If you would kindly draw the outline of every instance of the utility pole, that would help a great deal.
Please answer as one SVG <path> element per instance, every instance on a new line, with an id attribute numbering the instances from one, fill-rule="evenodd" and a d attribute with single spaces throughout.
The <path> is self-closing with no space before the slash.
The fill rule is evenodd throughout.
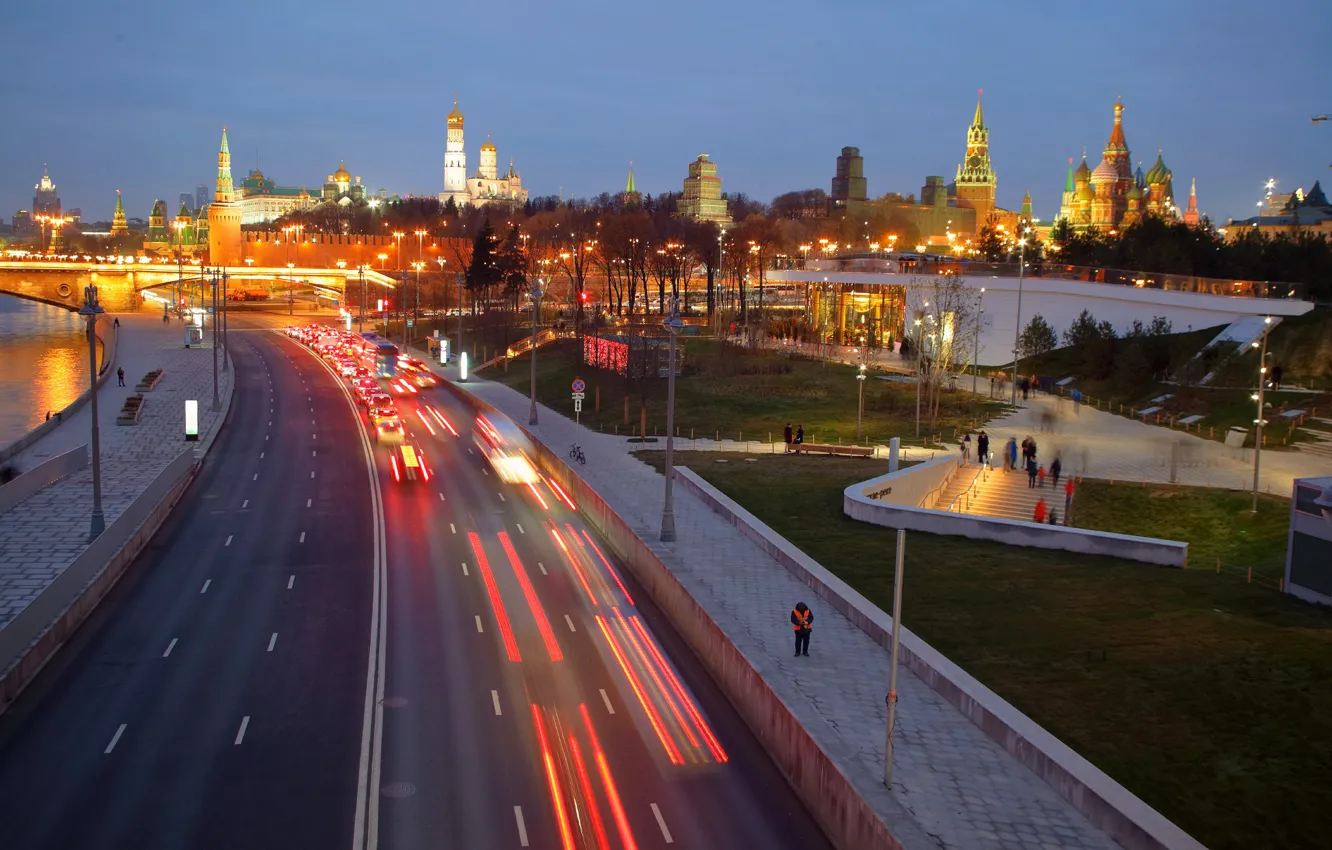
<path id="1" fill-rule="evenodd" d="M 1260 460 L 1263 438 L 1264 414 L 1265 408 L 1264 401 L 1265 387 L 1267 380 L 1267 369 L 1266 364 L 1268 335 L 1271 328 L 1271 317 L 1267 316 L 1265 320 L 1260 349 L 1260 362 L 1258 388 L 1257 393 L 1251 397 L 1257 402 L 1254 456 L 1254 463 L 1251 512 L 1256 514 L 1258 510 Z"/>
<path id="2" fill-rule="evenodd" d="M 983 286 L 980 291 L 976 329 L 976 334 L 974 342 L 973 365 L 973 397 L 977 392 L 978 358 L 979 339 L 981 330 L 983 313 L 983 296 L 986 290 Z"/>
<path id="3" fill-rule="evenodd" d="M 1020 359 L 1021 307 L 1022 300 L 1025 262 L 1025 245 L 1028 229 L 1021 229 L 1020 233 L 1019 268 L 1017 308 L 1015 323 L 1014 363 L 1013 369 L 1010 406 L 1016 407 L 1016 396 L 1018 380 L 1018 371 Z"/>

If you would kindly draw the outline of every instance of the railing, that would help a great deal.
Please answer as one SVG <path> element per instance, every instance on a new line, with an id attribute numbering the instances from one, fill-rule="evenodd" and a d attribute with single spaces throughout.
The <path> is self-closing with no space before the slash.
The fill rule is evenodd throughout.
<path id="1" fill-rule="evenodd" d="M 951 482 L 957 471 L 963 464 L 963 457 L 958 457 L 952 467 L 939 484 L 929 492 L 922 498 L 917 507 L 924 507 L 936 505 L 940 494 Z"/>
<path id="2" fill-rule="evenodd" d="M 1025 276 L 1032 278 L 1057 279 L 1183 292 L 1245 297 L 1308 300 L 1305 285 L 1300 283 L 1207 278 L 1195 276 L 1069 265 L 1046 261 L 1025 263 Z M 792 271 L 926 275 L 959 275 L 990 277 L 1018 277 L 1019 263 L 996 263 L 954 258 L 929 259 L 854 256 L 824 259 L 774 261 L 773 270 Z"/>
<path id="3" fill-rule="evenodd" d="M 471 371 L 476 372 L 509 359 L 513 359 L 533 349 L 533 337 L 527 337 L 507 347 L 505 352 L 489 359 L 473 367 Z M 538 332 L 535 338 L 537 347 L 559 339 L 574 338 L 577 332 L 570 329 L 560 330 L 549 328 Z"/>
<path id="4" fill-rule="evenodd" d="M 970 510 L 972 499 L 979 496 L 980 490 L 979 485 L 985 483 L 988 479 L 990 468 L 988 463 L 982 462 L 972 481 L 965 490 L 958 494 L 949 505 L 946 511 L 964 513 Z"/>

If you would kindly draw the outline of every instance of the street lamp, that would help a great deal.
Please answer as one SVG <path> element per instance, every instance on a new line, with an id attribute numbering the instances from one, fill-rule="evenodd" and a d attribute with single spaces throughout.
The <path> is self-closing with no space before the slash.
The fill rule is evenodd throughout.
<path id="1" fill-rule="evenodd" d="M 864 383 L 866 380 L 866 367 L 863 363 L 859 365 L 859 370 L 856 378 L 858 385 L 858 406 L 857 429 L 857 442 L 862 441 L 863 400 Z"/>
<path id="2" fill-rule="evenodd" d="M 679 298 L 672 297 L 671 312 L 663 322 L 663 326 L 669 334 L 668 387 L 666 433 L 664 504 L 662 518 L 660 538 L 661 542 L 673 542 L 676 538 L 675 521 L 673 507 L 673 452 L 677 338 L 683 328 L 683 323 L 679 315 Z"/>
<path id="3" fill-rule="evenodd" d="M 177 245 L 176 252 L 178 264 L 178 277 L 176 283 L 176 309 L 178 317 L 181 315 L 181 295 L 183 288 L 183 230 L 185 223 L 178 220 L 174 220 L 171 225 L 176 234 L 176 239 Z"/>
<path id="4" fill-rule="evenodd" d="M 530 344 L 530 398 L 529 425 L 534 426 L 538 425 L 538 414 L 536 394 L 536 337 L 541 298 L 543 294 L 542 287 L 543 281 L 538 277 L 531 287 L 530 293 L 532 300 L 532 327 Z"/>
<path id="5" fill-rule="evenodd" d="M 218 351 L 219 343 L 218 312 L 219 308 L 218 301 L 218 280 L 215 272 L 212 281 L 212 349 L 213 371 L 213 389 L 212 410 L 217 413 L 221 409 L 218 384 Z"/>
<path id="6" fill-rule="evenodd" d="M 1016 408 L 1016 397 L 1018 378 L 1018 371 L 1020 359 L 1021 309 L 1025 264 L 1025 244 L 1032 228 L 1027 224 L 1020 230 L 1019 253 L 1019 271 L 1017 308 L 1015 322 L 1014 362 L 1013 368 L 1010 405 Z"/>
<path id="7" fill-rule="evenodd" d="M 87 332 L 89 344 L 91 413 L 92 422 L 91 439 L 93 479 L 93 505 L 91 517 L 89 541 L 95 540 L 105 529 L 105 521 L 101 500 L 100 441 L 97 381 L 98 373 L 97 364 L 95 326 L 98 316 L 104 312 L 98 302 L 98 294 L 96 285 L 90 285 L 85 288 L 85 303 L 78 313 L 87 318 Z"/>
<path id="8" fill-rule="evenodd" d="M 461 271 L 456 274 L 456 280 L 458 288 L 458 319 L 457 324 L 458 346 L 457 352 L 460 364 L 460 369 L 459 378 L 460 382 L 466 380 L 466 373 L 462 371 L 463 345 L 463 290 L 465 274 Z"/>
<path id="9" fill-rule="evenodd" d="M 287 266 L 289 270 L 289 315 L 294 314 L 294 263 L 288 261 Z"/>
<path id="10" fill-rule="evenodd" d="M 1266 316 L 1261 342 L 1253 342 L 1252 346 L 1261 348 L 1258 388 L 1256 393 L 1250 397 L 1257 402 L 1256 420 L 1253 483 L 1251 512 L 1256 514 L 1258 509 L 1259 478 L 1264 419 L 1264 393 L 1267 380 L 1267 342 L 1271 327 L 1272 317 Z"/>
<path id="11" fill-rule="evenodd" d="M 986 290 L 983 286 L 980 291 L 976 329 L 976 334 L 974 342 L 973 367 L 973 397 L 977 392 L 978 354 L 979 342 L 983 313 L 983 296 Z"/>

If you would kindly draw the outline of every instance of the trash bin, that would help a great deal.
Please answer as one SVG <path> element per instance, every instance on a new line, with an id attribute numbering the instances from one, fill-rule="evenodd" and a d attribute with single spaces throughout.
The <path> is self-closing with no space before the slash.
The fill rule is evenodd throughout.
<path id="1" fill-rule="evenodd" d="M 1242 448 L 1248 436 L 1248 429 L 1237 427 L 1231 427 L 1228 431 L 1225 438 L 1225 445 L 1229 447 Z"/>

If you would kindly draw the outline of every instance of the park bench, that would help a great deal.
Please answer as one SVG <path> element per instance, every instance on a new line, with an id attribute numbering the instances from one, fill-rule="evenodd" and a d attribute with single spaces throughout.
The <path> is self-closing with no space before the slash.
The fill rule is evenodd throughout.
<path id="1" fill-rule="evenodd" d="M 871 457 L 875 450 L 871 447 L 834 445 L 827 444 L 801 443 L 792 445 L 791 449 L 795 454 L 821 453 L 836 455 L 859 457 Z"/>

